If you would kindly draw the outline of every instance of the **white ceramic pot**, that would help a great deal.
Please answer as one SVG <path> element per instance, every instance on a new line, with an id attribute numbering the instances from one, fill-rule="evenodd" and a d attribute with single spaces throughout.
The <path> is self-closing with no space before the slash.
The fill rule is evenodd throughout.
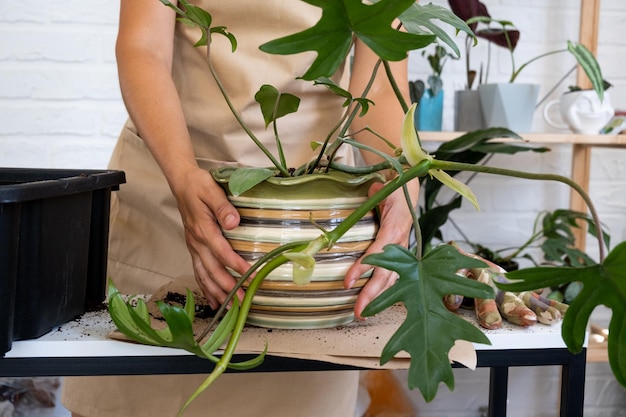
<path id="1" fill-rule="evenodd" d="M 533 118 L 540 86 L 536 84 L 510 83 L 502 83 L 500 84 L 483 84 L 478 87 L 483 115 L 486 127 L 504 127 L 509 129 L 518 133 L 526 133 L 531 132 L 532 128 Z"/>
<path id="2" fill-rule="evenodd" d="M 543 116 L 547 123 L 558 129 L 568 129 L 575 133 L 588 134 L 598 134 L 601 129 L 609 122 L 614 115 L 614 110 L 610 102 L 610 96 L 606 91 L 602 102 L 594 90 L 579 90 L 564 93 L 559 100 L 554 100 L 550 102 L 544 107 Z M 553 118 L 553 108 L 558 107 L 561 122 Z"/>

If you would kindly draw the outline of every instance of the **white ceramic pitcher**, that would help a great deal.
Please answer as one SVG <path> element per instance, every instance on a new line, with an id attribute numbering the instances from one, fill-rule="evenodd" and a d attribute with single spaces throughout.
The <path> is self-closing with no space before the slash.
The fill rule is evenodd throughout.
<path id="1" fill-rule="evenodd" d="M 556 128 L 561 129 L 569 129 L 575 133 L 588 134 L 597 134 L 610 120 L 614 114 L 614 110 L 610 103 L 609 93 L 605 92 L 603 101 L 601 101 L 594 90 L 581 90 L 564 93 L 559 100 L 554 100 L 550 102 L 544 107 L 543 116 L 547 123 Z M 559 122 L 553 119 L 551 109 L 558 104 L 559 109 L 559 113 L 563 122 Z"/>

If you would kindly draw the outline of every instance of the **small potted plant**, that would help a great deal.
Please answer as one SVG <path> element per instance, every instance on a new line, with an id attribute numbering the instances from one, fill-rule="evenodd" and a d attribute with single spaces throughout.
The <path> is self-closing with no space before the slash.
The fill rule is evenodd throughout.
<path id="1" fill-rule="evenodd" d="M 472 252 L 500 266 L 506 270 L 511 271 L 519 269 L 521 260 L 525 260 L 535 266 L 544 265 L 566 267 L 587 267 L 596 265 L 596 261 L 583 251 L 577 248 L 573 228 L 580 228 L 579 221 L 587 226 L 587 232 L 594 238 L 598 237 L 593 221 L 588 214 L 566 209 L 559 209 L 552 211 L 540 211 L 535 220 L 532 233 L 528 239 L 519 246 L 497 249 L 491 249 L 478 243 L 466 241 Z M 573 301 L 582 288 L 580 282 L 572 282 L 552 287 L 547 295 L 551 299 L 569 304 Z M 606 230 L 602 230 L 601 235 L 606 247 L 609 248 L 610 236 Z M 537 251 L 541 252 L 541 258 L 537 258 Z"/>
<path id="2" fill-rule="evenodd" d="M 426 58 L 431 68 L 431 73 L 428 77 L 426 83 L 420 80 L 410 82 L 411 102 L 419 103 L 416 123 L 416 128 L 420 130 L 429 131 L 441 131 L 442 127 L 444 94 L 443 85 L 443 81 L 441 77 L 445 63 L 450 58 L 455 58 L 454 55 L 449 53 L 444 46 L 436 44 L 433 52 L 429 54 L 426 50 L 422 51 L 422 56 Z"/>
<path id="3" fill-rule="evenodd" d="M 561 181 L 578 191 L 589 205 L 595 224 L 599 223 L 593 204 L 581 187 L 567 178 L 549 174 L 529 173 L 435 158 L 424 151 L 414 125 L 415 107 L 402 103 L 406 110 L 401 137 L 402 145 L 375 167 L 366 167 L 365 171 L 393 170 L 397 175 L 376 192 L 365 198 L 332 228 L 316 224 L 315 217 L 308 222 L 317 226 L 317 236 L 273 246 L 254 261 L 249 271 L 239 279 L 239 284 L 248 286 L 241 302 L 233 291 L 202 335 L 193 335 L 194 301 L 190 291 L 185 306 L 180 308 L 161 303 L 160 307 L 167 324 L 166 329 L 154 330 L 145 303 L 140 299 L 127 301 L 110 285 L 109 310 L 117 327 L 129 337 L 138 342 L 182 348 L 216 363 L 214 371 L 181 409 L 181 415 L 188 404 L 228 368 L 245 369 L 256 366 L 263 360 L 264 354 L 243 363 L 231 363 L 257 292 L 267 278 L 289 262 L 295 285 L 306 285 L 320 265 L 318 255 L 333 247 L 388 196 L 414 179 L 427 176 L 435 178 L 477 205 L 476 198 L 468 187 L 453 178 L 448 172 L 465 171 L 482 172 L 521 178 Z M 431 28 L 454 50 L 459 50 L 430 20 L 438 18 L 467 33 L 472 33 L 464 22 L 454 17 L 447 9 L 431 5 L 422 6 L 410 0 L 382 0 L 369 5 L 356 0 L 326 2 L 322 6 L 322 17 L 313 28 L 264 44 L 261 48 L 267 53 L 296 54 L 314 48 L 319 56 L 302 78 L 321 84 L 319 88 L 329 88 L 344 97 L 349 105 L 344 128 L 333 129 L 332 140 L 315 145 L 321 152 L 318 162 L 293 170 L 285 170 L 280 158 L 268 157 L 275 166 L 214 172 L 217 178 L 228 177 L 228 191 L 234 199 L 282 176 L 292 181 L 293 174 L 324 175 L 344 168 L 332 158 L 337 146 L 345 143 L 361 147 L 347 135 L 350 118 L 356 117 L 370 105 L 367 96 L 355 98 L 327 79 L 346 58 L 354 36 L 361 38 L 380 58 L 380 64 L 385 67 L 391 59 L 403 59 L 409 50 L 422 48 L 434 42 L 437 36 L 424 34 L 424 28 Z M 478 328 L 446 309 L 442 300 L 449 293 L 488 299 L 495 295 L 490 285 L 459 277 L 456 272 L 462 269 L 487 267 L 484 262 L 464 254 L 451 245 L 441 245 L 424 252 L 417 213 L 413 211 L 416 245 L 410 248 L 399 245 L 387 245 L 382 252 L 368 256 L 364 261 L 373 266 L 386 268 L 399 274 L 397 282 L 368 305 L 362 314 L 372 316 L 400 302 L 406 306 L 406 319 L 381 353 L 381 364 L 403 349 L 411 355 L 409 387 L 418 387 L 427 401 L 434 398 L 441 382 L 453 387 L 453 376 L 447 354 L 458 339 L 479 343 L 489 343 L 488 338 Z M 616 319 L 612 321 L 611 334 L 626 313 L 624 309 L 626 292 L 602 289 L 608 283 L 613 288 L 622 288 L 626 273 L 620 262 L 626 255 L 626 244 L 619 245 L 604 259 L 603 244 L 599 241 L 601 262 L 592 268 L 577 269 L 565 273 L 557 268 L 544 268 L 524 274 L 511 276 L 513 290 L 530 289 L 571 280 L 585 282 L 584 291 L 599 291 L 598 296 L 581 298 L 579 305 L 572 303 L 564 325 L 564 338 L 571 351 L 580 351 L 583 342 L 589 304 L 605 303 L 614 310 Z M 184 22 L 199 28 L 200 46 L 210 43 L 213 36 L 223 35 L 234 42 L 234 35 L 214 21 L 210 13 L 181 0 L 175 5 L 166 0 L 160 0 L 175 11 Z M 295 100 L 269 88 L 261 88 L 259 100 L 269 125 L 292 108 Z M 616 377 L 626 385 L 626 371 L 619 343 L 609 337 L 609 353 Z M 331 28 L 336 35 L 331 46 L 326 41 Z M 500 129 L 497 135 L 516 137 L 513 132 Z M 407 31 L 391 25 L 398 18 Z M 463 143 L 476 141 L 476 135 L 461 139 Z M 296 183 L 296 188 L 308 188 L 310 183 Z M 224 352 L 219 358 L 214 355 L 221 346 Z M 431 372 L 432 378 L 420 378 L 425 372 Z M 572 328 L 568 323 L 570 315 L 576 323 Z M 479 133 L 494 136 L 493 130 Z M 255 132 L 248 132 L 253 141 Z"/>
<path id="4" fill-rule="evenodd" d="M 532 58 L 521 65 L 517 66 L 514 52 L 520 38 L 520 32 L 511 21 L 494 19 L 490 15 L 485 5 L 477 0 L 449 0 L 450 7 L 456 15 L 465 20 L 472 29 L 477 37 L 488 41 L 488 53 L 486 65 L 482 66 L 479 73 L 477 89 L 484 123 L 482 127 L 492 127 L 497 126 L 506 127 L 518 132 L 529 132 L 532 126 L 532 122 L 540 86 L 536 84 L 532 84 L 515 82 L 521 72 L 530 64 L 545 57 L 561 53 L 570 52 L 586 74 L 601 101 L 604 97 L 604 83 L 600 67 L 588 65 L 594 55 L 583 45 L 567 41 L 567 48 L 546 52 Z M 488 79 L 491 57 L 490 50 L 491 44 L 504 48 L 509 51 L 511 66 L 511 73 L 509 79 L 504 83 L 489 83 Z M 467 89 L 471 89 L 476 79 L 477 71 L 471 68 L 470 53 L 471 46 L 468 39 L 466 45 L 466 61 Z"/>

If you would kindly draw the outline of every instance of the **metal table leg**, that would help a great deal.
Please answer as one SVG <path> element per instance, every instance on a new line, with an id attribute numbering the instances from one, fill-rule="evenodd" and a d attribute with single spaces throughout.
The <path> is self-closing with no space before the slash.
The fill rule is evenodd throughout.
<path id="1" fill-rule="evenodd" d="M 583 417 L 584 405 L 585 378 L 586 366 L 586 348 L 583 351 L 575 355 L 571 355 L 569 361 L 562 365 L 561 380 L 560 417 Z"/>
<path id="2" fill-rule="evenodd" d="M 488 413 L 488 417 L 506 417 L 507 412 L 508 394 L 508 374 L 509 368 L 505 366 L 495 366 L 490 368 L 489 406 Z"/>

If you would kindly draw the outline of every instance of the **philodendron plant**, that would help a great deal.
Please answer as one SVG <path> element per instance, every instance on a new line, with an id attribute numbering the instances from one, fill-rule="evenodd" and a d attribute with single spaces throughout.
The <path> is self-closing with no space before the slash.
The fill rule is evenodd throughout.
<path id="1" fill-rule="evenodd" d="M 578 191 L 587 203 L 596 224 L 600 224 L 590 199 L 580 186 L 565 177 L 549 174 L 528 173 L 434 158 L 423 150 L 413 124 L 415 105 L 409 109 L 399 93 L 400 102 L 406 110 L 402 133 L 402 149 L 393 149 L 392 156 L 385 156 L 385 163 L 360 170 L 393 169 L 397 175 L 331 231 L 321 229 L 319 237 L 308 241 L 291 243 L 280 246 L 259 259 L 239 281 L 239 286 L 248 280 L 248 287 L 241 302 L 232 293 L 202 335 L 193 335 L 194 301 L 190 291 L 184 309 L 159 303 L 168 327 L 161 330 L 152 329 L 145 303 L 140 299 L 126 301 L 111 284 L 109 292 L 109 311 L 120 331 L 137 342 L 181 348 L 215 362 L 214 371 L 181 409 L 181 415 L 188 404 L 228 368 L 244 369 L 262 362 L 264 354 L 249 362 L 231 363 L 256 290 L 271 271 L 290 261 L 300 276 L 312 273 L 315 264 L 314 255 L 324 249 L 332 247 L 358 220 L 392 193 L 416 178 L 430 176 L 455 190 L 478 207 L 478 202 L 469 188 L 447 172 L 474 171 L 526 179 L 559 181 Z M 330 77 L 347 58 L 354 38 L 359 38 L 380 57 L 380 64 L 387 69 L 387 62 L 405 59 L 410 50 L 423 48 L 439 38 L 458 54 L 456 44 L 432 20 L 436 19 L 471 34 L 468 26 L 445 8 L 432 5 L 421 6 L 412 0 L 381 0 L 368 5 L 359 0 L 305 1 L 322 9 L 322 16 L 316 25 L 304 31 L 261 45 L 263 51 L 276 54 L 295 54 L 309 50 L 317 51 L 317 58 L 302 78 L 330 89 L 345 98 L 346 108 L 342 126 L 335 128 L 321 144 L 319 161 L 293 171 L 287 169 L 282 156 L 267 155 L 275 168 L 247 169 L 237 174 L 239 187 L 232 194 L 243 192 L 272 175 L 292 175 L 346 168 L 331 160 L 337 147 L 346 144 L 362 146 L 349 138 L 350 121 L 372 105 L 365 94 L 357 99 L 330 81 Z M 489 345 L 489 338 L 475 326 L 446 309 L 442 300 L 448 293 L 478 298 L 494 298 L 493 287 L 456 275 L 460 269 L 487 267 L 482 261 L 465 255 L 451 245 L 437 246 L 422 253 L 419 222 L 415 213 L 416 245 L 410 249 L 397 245 L 387 245 L 383 252 L 367 256 L 364 263 L 398 272 L 398 281 L 369 304 L 363 314 L 370 317 L 397 303 L 403 303 L 406 308 L 406 318 L 381 352 L 381 364 L 385 363 L 403 350 L 411 355 L 408 384 L 411 389 L 417 387 L 428 402 L 434 398 L 442 381 L 452 390 L 454 381 L 448 353 L 457 339 Z M 551 286 L 569 281 L 581 281 L 584 285 L 580 295 L 571 305 L 563 323 L 563 339 L 573 353 L 581 350 L 590 313 L 596 305 L 604 304 L 613 309 L 609 340 L 609 356 L 614 374 L 626 386 L 626 338 L 622 324 L 626 310 L 626 244 L 620 244 L 605 258 L 600 239 L 600 262 L 592 267 L 578 268 L 534 268 L 509 274 L 508 290 L 519 291 Z M 182 22 L 198 27 L 201 33 L 198 46 L 207 46 L 209 67 L 230 106 L 230 100 L 211 64 L 210 45 L 212 36 L 225 35 L 236 48 L 235 36 L 222 26 L 214 26 L 211 14 L 183 0 L 176 6 L 165 0 L 159 0 L 175 10 Z M 299 98 L 279 93 L 271 86 L 263 86 L 257 96 L 268 125 L 273 124 L 277 118 L 295 110 Z M 493 138 L 494 131 L 486 130 L 480 135 L 469 135 L 460 141 L 467 146 L 489 146 L 486 142 Z M 267 152 L 231 106 L 234 115 L 263 152 Z M 520 138 L 514 132 L 498 129 L 498 137 Z M 394 25 L 396 20 L 402 23 L 403 29 Z"/>

